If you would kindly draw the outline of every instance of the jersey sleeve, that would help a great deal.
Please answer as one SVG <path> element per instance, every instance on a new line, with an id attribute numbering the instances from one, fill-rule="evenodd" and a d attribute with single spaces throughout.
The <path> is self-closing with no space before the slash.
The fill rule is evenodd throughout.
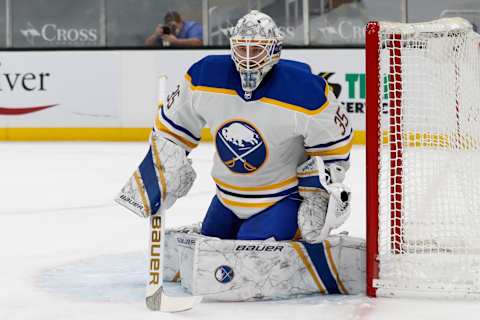
<path id="1" fill-rule="evenodd" d="M 325 164 L 339 162 L 348 169 L 348 164 L 353 141 L 353 130 L 351 126 L 351 122 L 346 113 L 343 106 L 337 102 L 332 92 L 327 92 L 327 101 L 328 105 L 317 114 L 306 115 L 302 122 L 303 126 L 304 145 L 306 153 L 310 156 L 316 156 L 321 157 Z"/>
<path id="2" fill-rule="evenodd" d="M 205 125 L 205 121 L 195 110 L 193 93 L 190 87 L 190 82 L 185 79 L 173 92 L 168 95 L 167 100 L 159 109 L 157 118 L 155 122 L 154 129 L 156 133 L 172 141 L 189 152 L 200 143 L 201 130 Z"/>

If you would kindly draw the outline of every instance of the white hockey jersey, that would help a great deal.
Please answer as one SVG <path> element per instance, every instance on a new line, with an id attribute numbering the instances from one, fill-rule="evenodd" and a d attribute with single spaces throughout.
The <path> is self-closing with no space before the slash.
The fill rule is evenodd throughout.
<path id="1" fill-rule="evenodd" d="M 168 96 L 165 106 L 161 108 L 153 130 L 190 151 L 200 143 L 200 132 L 203 127 L 210 128 L 216 149 L 211 175 L 217 186 L 217 195 L 220 201 L 242 219 L 247 218 L 267 208 L 290 194 L 297 192 L 298 180 L 295 169 L 310 156 L 320 156 L 325 163 L 341 161 L 347 164 L 352 144 L 352 130 L 350 122 L 341 105 L 337 103 L 326 82 L 323 78 L 311 73 L 309 66 L 303 63 L 281 59 L 265 77 L 250 99 L 246 101 L 235 66 L 229 55 L 206 56 L 189 69 L 182 84 Z"/>

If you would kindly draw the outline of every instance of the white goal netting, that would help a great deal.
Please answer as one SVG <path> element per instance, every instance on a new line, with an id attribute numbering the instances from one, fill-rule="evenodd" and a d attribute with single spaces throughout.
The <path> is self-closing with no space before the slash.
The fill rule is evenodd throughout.
<path id="1" fill-rule="evenodd" d="M 379 121 L 380 133 L 379 186 L 379 220 L 378 241 L 379 275 L 374 285 L 378 294 L 445 296 L 470 296 L 480 293 L 480 36 L 474 32 L 468 22 L 458 17 L 425 23 L 412 24 L 380 23 L 380 88 L 379 97 L 382 110 Z"/>

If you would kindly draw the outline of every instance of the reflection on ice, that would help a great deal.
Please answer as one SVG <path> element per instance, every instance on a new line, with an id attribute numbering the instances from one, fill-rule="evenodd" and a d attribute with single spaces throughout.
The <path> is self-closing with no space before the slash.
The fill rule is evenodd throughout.
<path id="1" fill-rule="evenodd" d="M 71 298 L 98 302 L 107 301 L 118 302 L 143 301 L 145 297 L 145 285 L 147 277 L 147 262 L 145 252 L 137 252 L 128 254 L 114 255 L 104 255 L 59 266 L 44 270 L 38 275 L 36 283 L 41 288 L 52 294 L 59 295 L 67 295 Z"/>

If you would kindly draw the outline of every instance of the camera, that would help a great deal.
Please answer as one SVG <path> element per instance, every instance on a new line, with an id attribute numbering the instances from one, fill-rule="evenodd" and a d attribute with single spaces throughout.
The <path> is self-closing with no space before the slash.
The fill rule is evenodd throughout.
<path id="1" fill-rule="evenodd" d="M 168 26 L 164 25 L 163 27 L 162 25 L 163 34 L 167 35 L 171 34 L 171 28 Z"/>

